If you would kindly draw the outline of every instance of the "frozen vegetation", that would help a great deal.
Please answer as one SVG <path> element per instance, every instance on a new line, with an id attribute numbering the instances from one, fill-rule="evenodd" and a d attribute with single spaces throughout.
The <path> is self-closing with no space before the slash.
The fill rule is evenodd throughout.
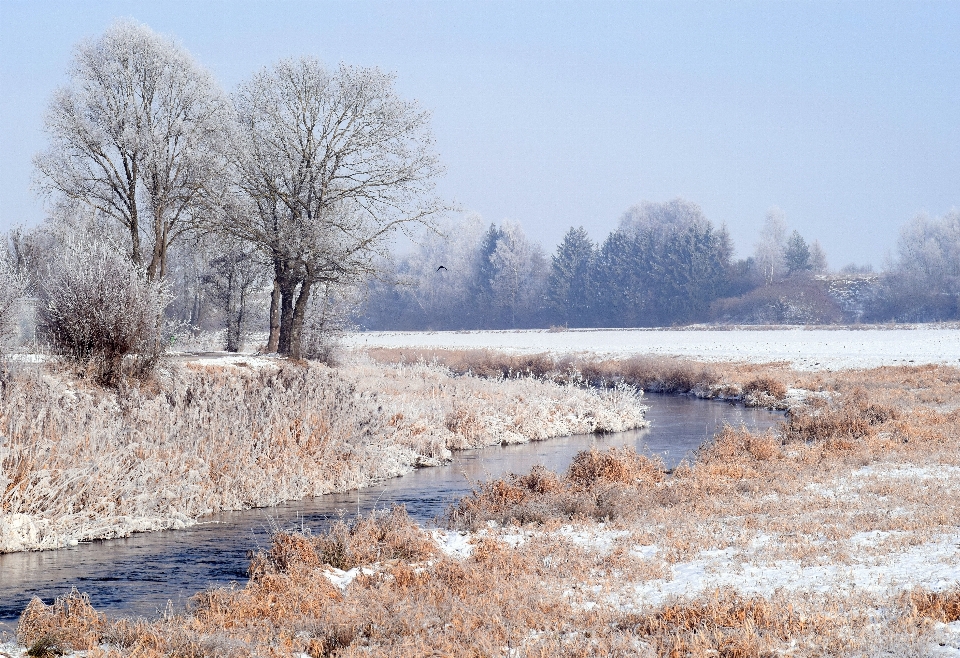
<path id="1" fill-rule="evenodd" d="M 598 391 L 526 379 L 496 381 L 467 376 L 456 377 L 442 367 L 419 364 L 388 366 L 358 360 L 335 370 L 321 365 L 300 366 L 270 359 L 237 357 L 214 363 L 194 362 L 170 366 L 152 386 L 118 392 L 89 385 L 52 366 L 25 366 L 7 383 L 0 406 L 0 552 L 55 548 L 93 539 L 126 536 L 134 532 L 183 527 L 212 512 L 274 505 L 289 500 L 359 487 L 450 459 L 451 450 L 529 441 L 579 433 L 619 431 L 642 426 L 644 406 L 633 388 Z"/>

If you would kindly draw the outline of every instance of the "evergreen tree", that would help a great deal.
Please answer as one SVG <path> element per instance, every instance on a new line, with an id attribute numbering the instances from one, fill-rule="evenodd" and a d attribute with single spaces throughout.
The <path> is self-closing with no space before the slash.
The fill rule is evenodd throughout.
<path id="1" fill-rule="evenodd" d="M 794 274 L 800 272 L 808 271 L 812 269 L 810 249 L 802 236 L 795 229 L 787 240 L 784 250 L 784 261 L 787 268 L 788 274 Z"/>
<path id="2" fill-rule="evenodd" d="M 472 294 L 474 306 L 478 314 L 478 328 L 498 328 L 501 323 L 500 314 L 495 306 L 495 295 L 493 287 L 497 272 L 497 268 L 494 258 L 499 243 L 505 237 L 503 231 L 492 223 L 480 243 L 476 279 L 472 287 Z"/>
<path id="3" fill-rule="evenodd" d="M 593 289 L 593 272 L 595 253 L 595 248 L 583 226 L 569 229 L 552 260 L 552 264 L 548 282 L 548 301 L 553 318 L 556 322 L 571 326 L 582 327 L 596 324 L 595 312 L 596 308 Z"/>
<path id="4" fill-rule="evenodd" d="M 664 204 L 645 203 L 626 213 L 619 229 L 610 235 L 601 248 L 597 260 L 598 293 L 605 323 L 611 326 L 662 326 L 705 319 L 711 302 L 724 294 L 731 269 L 732 246 L 726 228 L 714 229 L 697 205 L 678 199 Z"/>

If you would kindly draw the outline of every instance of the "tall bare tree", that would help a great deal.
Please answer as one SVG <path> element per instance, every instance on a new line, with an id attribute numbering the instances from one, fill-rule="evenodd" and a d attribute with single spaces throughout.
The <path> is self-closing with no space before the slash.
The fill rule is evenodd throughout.
<path id="1" fill-rule="evenodd" d="M 783 277 L 786 272 L 786 266 L 784 255 L 787 243 L 787 226 L 784 212 L 777 207 L 773 207 L 768 212 L 757 243 L 755 247 L 754 259 L 763 284 L 768 285 Z"/>
<path id="2" fill-rule="evenodd" d="M 301 336 L 312 288 L 319 284 L 346 284 L 375 270 L 375 257 L 386 247 L 393 232 L 416 224 L 429 224 L 445 207 L 433 194 L 434 181 L 441 172 L 428 125 L 429 116 L 416 103 L 402 100 L 393 89 L 393 76 L 377 69 L 346 66 L 331 71 L 312 58 L 286 60 L 260 71 L 237 91 L 235 103 L 242 138 L 235 158 L 242 201 L 228 215 L 228 228 L 235 234 L 260 245 L 273 263 L 275 281 L 272 314 L 269 348 L 294 357 L 301 356 Z"/>
<path id="3" fill-rule="evenodd" d="M 200 68 L 185 49 L 143 25 L 128 21 L 117 21 L 99 38 L 79 43 L 69 72 L 70 82 L 54 94 L 44 123 L 50 147 L 35 158 L 38 187 L 43 194 L 90 207 L 122 224 L 129 234 L 130 257 L 153 279 L 165 274 L 168 247 L 185 232 L 195 228 L 215 203 L 224 183 L 226 133 L 231 125 L 229 102 L 208 72 Z"/>

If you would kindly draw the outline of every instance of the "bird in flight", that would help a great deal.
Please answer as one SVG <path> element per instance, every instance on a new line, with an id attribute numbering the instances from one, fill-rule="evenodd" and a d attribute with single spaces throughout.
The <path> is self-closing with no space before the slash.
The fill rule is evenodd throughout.
<path id="1" fill-rule="evenodd" d="M 437 269 L 436 271 L 438 272 L 442 270 L 445 271 L 447 271 L 447 269 L 444 265 L 440 265 Z"/>

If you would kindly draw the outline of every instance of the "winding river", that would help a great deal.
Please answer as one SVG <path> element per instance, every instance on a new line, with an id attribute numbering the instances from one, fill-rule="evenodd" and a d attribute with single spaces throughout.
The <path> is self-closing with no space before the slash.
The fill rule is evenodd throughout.
<path id="1" fill-rule="evenodd" d="M 98 541 L 53 551 L 0 555 L 0 630 L 12 631 L 20 613 L 34 595 L 47 602 L 75 587 L 89 595 L 96 609 L 112 615 L 154 617 L 170 603 L 180 609 L 191 595 L 208 587 L 245 581 L 249 551 L 268 546 L 271 533 L 277 529 L 310 528 L 318 532 L 340 515 L 347 517 L 397 503 L 405 505 L 411 517 L 428 524 L 452 501 L 470 492 L 473 483 L 509 473 L 524 473 L 538 463 L 558 472 L 566 469 L 576 452 L 590 447 L 627 446 L 662 456 L 668 467 L 673 467 L 725 423 L 761 431 L 775 425 L 783 418 L 782 414 L 720 402 L 683 397 L 647 395 L 649 428 L 608 435 L 580 435 L 527 444 L 458 452 L 450 465 L 420 469 L 406 476 L 383 482 L 361 491 L 327 495 L 268 508 L 217 514 L 186 530 L 140 534 L 124 539 Z"/>

